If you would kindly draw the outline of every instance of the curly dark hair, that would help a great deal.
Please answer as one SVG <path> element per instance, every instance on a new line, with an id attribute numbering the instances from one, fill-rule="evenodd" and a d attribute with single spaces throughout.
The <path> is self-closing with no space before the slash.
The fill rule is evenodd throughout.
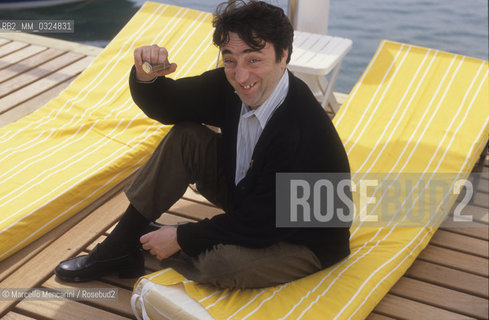
<path id="1" fill-rule="evenodd" d="M 294 30 L 288 18 L 282 9 L 262 1 L 256 1 L 252 0 L 248 2 L 241 0 L 234 0 L 221 3 L 217 8 L 214 14 L 213 23 L 215 30 L 213 36 L 213 41 L 216 46 L 221 47 L 229 41 L 229 33 L 232 32 L 237 34 L 247 45 L 256 50 L 264 48 L 266 42 L 271 43 L 275 49 L 276 61 L 279 62 L 286 49 L 288 49 L 288 56 L 286 62 L 289 63 L 292 52 L 293 36 Z"/>

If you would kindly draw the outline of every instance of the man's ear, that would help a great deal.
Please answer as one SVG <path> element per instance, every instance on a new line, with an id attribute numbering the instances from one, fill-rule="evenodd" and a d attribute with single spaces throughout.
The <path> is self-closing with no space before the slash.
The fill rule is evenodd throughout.
<path id="1" fill-rule="evenodd" d="M 282 55 L 280 59 L 280 62 L 279 63 L 285 68 L 287 64 L 287 60 L 289 51 L 288 49 L 284 49 L 282 53 Z"/>

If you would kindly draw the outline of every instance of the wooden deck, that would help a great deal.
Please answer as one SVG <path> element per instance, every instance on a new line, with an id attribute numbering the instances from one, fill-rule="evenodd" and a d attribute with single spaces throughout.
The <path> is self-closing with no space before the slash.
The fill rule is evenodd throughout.
<path id="1" fill-rule="evenodd" d="M 463 214 L 473 214 L 475 221 L 472 227 L 442 228 L 438 230 L 427 247 L 404 276 L 398 282 L 378 305 L 368 318 L 369 320 L 394 319 L 488 319 L 489 290 L 489 158 L 486 151 L 483 157 L 485 161 L 474 170 L 487 173 L 477 186 L 477 192 L 473 202 L 465 208 Z M 106 277 L 98 281 L 74 285 L 58 282 L 52 271 L 59 261 L 89 251 L 108 234 L 129 203 L 121 191 L 123 183 L 90 206 L 37 241 L 0 263 L 0 288 L 118 288 L 118 301 L 96 301 L 84 302 L 53 300 L 36 301 L 30 300 L 0 300 L 0 318 L 5 319 L 117 319 L 133 318 L 129 302 L 134 279 L 122 280 L 115 276 Z M 0 127 L 16 120 L 40 107 L 66 87 L 93 59 L 100 49 L 57 40 L 49 40 L 36 36 L 13 34 L 0 34 Z M 211 216 L 220 211 L 189 188 L 185 197 L 174 205 L 158 222 L 172 224 L 182 221 L 193 221 Z M 159 269 L 158 261 L 149 255 L 145 261 L 148 273 Z"/>

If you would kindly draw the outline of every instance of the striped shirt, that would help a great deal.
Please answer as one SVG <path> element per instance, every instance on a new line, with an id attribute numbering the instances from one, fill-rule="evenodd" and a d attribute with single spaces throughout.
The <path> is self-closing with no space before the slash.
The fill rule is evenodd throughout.
<path id="1" fill-rule="evenodd" d="M 237 185 L 245 176 L 252 163 L 252 156 L 255 146 L 258 141 L 260 136 L 268 121 L 274 112 L 282 103 L 287 95 L 289 87 L 289 77 L 286 69 L 275 89 L 263 104 L 257 108 L 253 110 L 243 103 L 241 109 L 240 117 L 237 136 L 236 165 L 235 184 Z"/>

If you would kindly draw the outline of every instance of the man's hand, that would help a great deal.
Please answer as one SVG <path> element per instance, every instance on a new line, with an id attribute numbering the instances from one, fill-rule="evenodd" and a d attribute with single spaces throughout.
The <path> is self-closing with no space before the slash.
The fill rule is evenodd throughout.
<path id="1" fill-rule="evenodd" d="M 134 62 L 136 70 L 136 76 L 137 80 L 142 81 L 150 81 L 159 76 L 164 76 L 173 72 L 176 70 L 177 66 L 175 63 L 171 63 L 170 68 L 167 69 L 160 72 L 147 74 L 142 68 L 142 64 L 145 62 L 148 62 L 152 65 L 160 64 L 165 62 L 168 57 L 168 52 L 165 48 L 154 45 L 149 46 L 145 46 L 141 47 L 135 49 L 134 54 Z"/>
<path id="2" fill-rule="evenodd" d="M 158 259 L 161 260 L 166 258 L 172 255 L 177 252 L 181 249 L 177 241 L 177 228 L 173 226 L 162 226 L 159 230 L 148 233 L 142 236 L 140 239 L 143 249 L 147 250 Z"/>

